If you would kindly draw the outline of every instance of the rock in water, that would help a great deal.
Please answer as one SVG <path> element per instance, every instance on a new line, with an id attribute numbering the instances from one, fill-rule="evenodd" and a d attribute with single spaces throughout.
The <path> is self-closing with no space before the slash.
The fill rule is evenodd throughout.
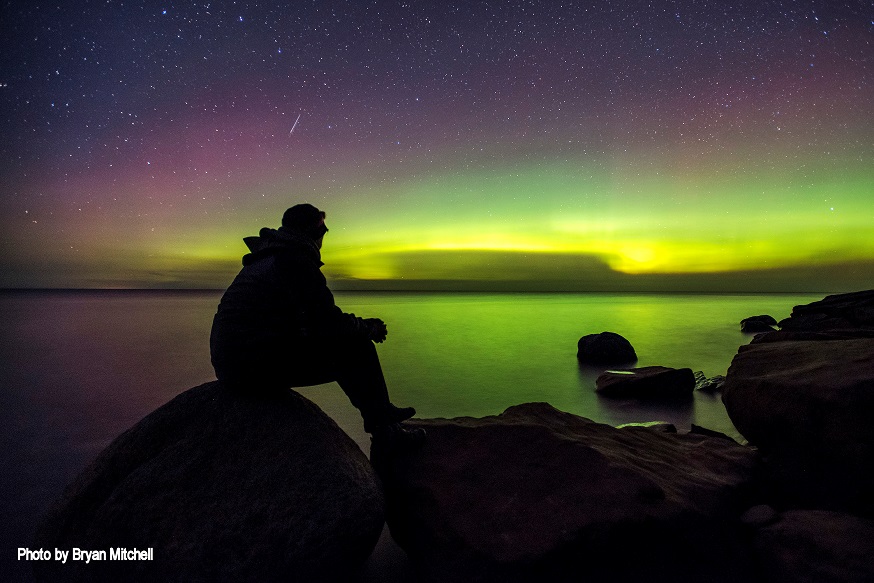
<path id="1" fill-rule="evenodd" d="M 695 383 L 694 390 L 706 393 L 712 393 L 721 392 L 725 379 L 725 375 L 716 375 L 710 378 L 706 377 L 701 371 L 695 371 L 694 374 Z"/>
<path id="2" fill-rule="evenodd" d="M 874 338 L 874 290 L 827 296 L 822 300 L 805 305 L 794 306 L 790 317 L 779 322 L 781 330 L 757 335 L 750 343 L 762 343 L 792 341 L 810 341 L 841 340 L 857 338 Z"/>
<path id="3" fill-rule="evenodd" d="M 637 355 L 629 341 L 620 335 L 612 332 L 603 332 L 599 334 L 591 334 L 581 337 L 578 342 L 578 349 L 577 358 L 581 364 L 598 366 L 602 365 L 611 366 L 632 363 L 637 361 Z"/>
<path id="4" fill-rule="evenodd" d="M 723 398 L 728 414 L 738 431 L 765 454 L 770 475 L 778 492 L 794 503 L 810 507 L 849 511 L 874 516 L 874 423 L 874 338 L 837 340 L 768 342 L 741 346 L 729 369 L 723 389 Z"/>
<path id="5" fill-rule="evenodd" d="M 688 368 L 677 369 L 660 366 L 650 366 L 617 371 L 606 371 L 596 379 L 596 390 L 601 396 L 616 398 L 659 399 L 667 400 L 684 399 L 692 399 L 696 381 L 693 371 Z"/>
<path id="6" fill-rule="evenodd" d="M 779 322 L 779 326 L 786 331 L 838 331 L 851 330 L 860 333 L 874 333 L 874 289 L 856 292 L 826 296 L 823 300 L 804 305 L 795 306 L 790 317 Z"/>
<path id="7" fill-rule="evenodd" d="M 376 449 L 371 454 L 386 486 L 387 518 L 393 537 L 434 581 L 674 581 L 749 582 L 751 565 L 736 532 L 755 464 L 756 451 L 726 440 L 694 435 L 677 435 L 641 427 L 615 428 L 557 410 L 542 402 L 512 407 L 497 417 L 415 420 L 408 424 L 426 429 L 429 437 L 421 451 L 383 460 Z"/>
<path id="8" fill-rule="evenodd" d="M 752 316 L 741 320 L 740 325 L 741 331 L 747 333 L 770 332 L 776 329 L 772 327 L 778 323 L 771 315 L 759 315 L 757 316 Z"/>
<path id="9" fill-rule="evenodd" d="M 384 525 L 384 499 L 379 481 L 363 451 L 314 404 L 292 391 L 264 400 L 240 396 L 213 382 L 188 390 L 143 419 L 109 445 L 72 484 L 38 529 L 36 544 L 44 548 L 106 550 L 117 548 L 153 550 L 153 561 L 43 562 L 36 565 L 37 579 L 45 581 L 267 581 L 292 578 L 317 581 L 341 580 L 362 565 L 373 549 Z"/>

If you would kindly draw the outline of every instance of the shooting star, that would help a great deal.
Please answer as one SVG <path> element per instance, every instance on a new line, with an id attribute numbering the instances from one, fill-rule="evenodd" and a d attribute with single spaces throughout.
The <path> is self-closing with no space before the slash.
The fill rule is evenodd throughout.
<path id="1" fill-rule="evenodd" d="M 292 134 L 298 123 L 301 116 L 301 114 L 299 114 L 296 119 L 289 133 L 289 137 Z"/>

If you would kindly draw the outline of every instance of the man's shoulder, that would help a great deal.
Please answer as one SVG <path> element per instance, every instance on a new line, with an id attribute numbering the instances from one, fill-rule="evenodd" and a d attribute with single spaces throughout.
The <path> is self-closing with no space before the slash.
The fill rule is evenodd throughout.
<path id="1" fill-rule="evenodd" d="M 290 246 L 283 246 L 275 248 L 273 255 L 278 263 L 285 263 L 310 267 L 318 269 L 321 265 L 320 261 L 310 253 L 308 253 L 304 250 Z"/>
<path id="2" fill-rule="evenodd" d="M 318 277 L 324 279 L 321 270 L 322 263 L 316 259 L 310 257 L 303 253 L 297 252 L 293 250 L 284 250 L 274 254 L 273 259 L 276 269 L 282 272 L 293 273 L 303 276 Z"/>

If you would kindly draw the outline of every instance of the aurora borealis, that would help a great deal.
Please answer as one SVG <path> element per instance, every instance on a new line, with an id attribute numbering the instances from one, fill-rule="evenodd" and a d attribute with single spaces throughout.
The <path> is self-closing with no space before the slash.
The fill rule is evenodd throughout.
<path id="1" fill-rule="evenodd" d="M 499 2 L 106 2 L 7 2 L 2 5 L 0 215 L 0 287 L 225 287 L 238 269 L 243 237 L 277 224 L 284 208 L 305 200 L 327 211 L 330 232 L 323 248 L 324 271 L 336 287 L 371 289 L 513 289 L 771 291 L 836 291 L 872 286 L 874 271 L 874 9 L 870 2 L 741 1 Z"/>

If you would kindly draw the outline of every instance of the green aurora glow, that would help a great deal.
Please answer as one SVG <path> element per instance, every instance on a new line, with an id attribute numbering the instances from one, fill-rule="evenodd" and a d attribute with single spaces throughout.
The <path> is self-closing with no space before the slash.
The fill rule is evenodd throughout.
<path id="1" fill-rule="evenodd" d="M 498 18 L 486 43 L 475 18 L 423 4 L 423 18 L 449 18 L 462 41 L 457 54 L 437 30 L 418 30 L 401 41 L 364 37 L 354 31 L 390 24 L 389 13 L 349 15 L 350 20 L 318 20 L 358 44 L 354 53 L 328 47 L 315 24 L 290 37 L 279 10 L 256 18 L 231 15 L 228 20 L 248 32 L 230 43 L 225 30 L 174 10 L 147 16 L 137 27 L 162 31 L 171 20 L 219 43 L 197 59 L 203 45 L 188 46 L 185 59 L 138 63 L 127 42 L 102 54 L 108 68 L 91 71 L 89 59 L 70 61 L 44 82 L 31 82 L 23 69 L 0 89 L 8 104 L 10 136 L 0 177 L 3 242 L 1 287 L 226 287 L 239 266 L 244 237 L 277 225 L 284 208 L 308 200 L 327 212 L 330 229 L 323 251 L 324 271 L 336 288 L 369 289 L 840 291 L 872 286 L 874 274 L 874 90 L 871 85 L 874 20 L 852 10 L 751 9 L 755 14 L 722 14 L 685 3 L 681 10 L 641 17 L 636 11 L 542 11 L 524 20 L 541 32 L 518 35 Z M 54 83 L 63 83 L 71 94 L 100 94 L 115 71 L 111 105 L 71 100 L 61 113 Z M 322 82 L 314 90 L 308 76 L 288 78 L 288 56 Z M 164 90 L 166 72 L 181 61 L 189 73 Z M 421 45 L 448 52 L 438 65 L 416 52 Z M 262 58 L 264 38 L 288 44 Z M 734 25 L 749 18 L 757 24 L 746 37 Z M 487 12 L 507 16 L 497 3 Z M 590 59 L 593 50 L 611 59 Z M 21 51 L 41 49 L 27 41 Z M 528 54 L 517 43 L 530 41 Z"/>

